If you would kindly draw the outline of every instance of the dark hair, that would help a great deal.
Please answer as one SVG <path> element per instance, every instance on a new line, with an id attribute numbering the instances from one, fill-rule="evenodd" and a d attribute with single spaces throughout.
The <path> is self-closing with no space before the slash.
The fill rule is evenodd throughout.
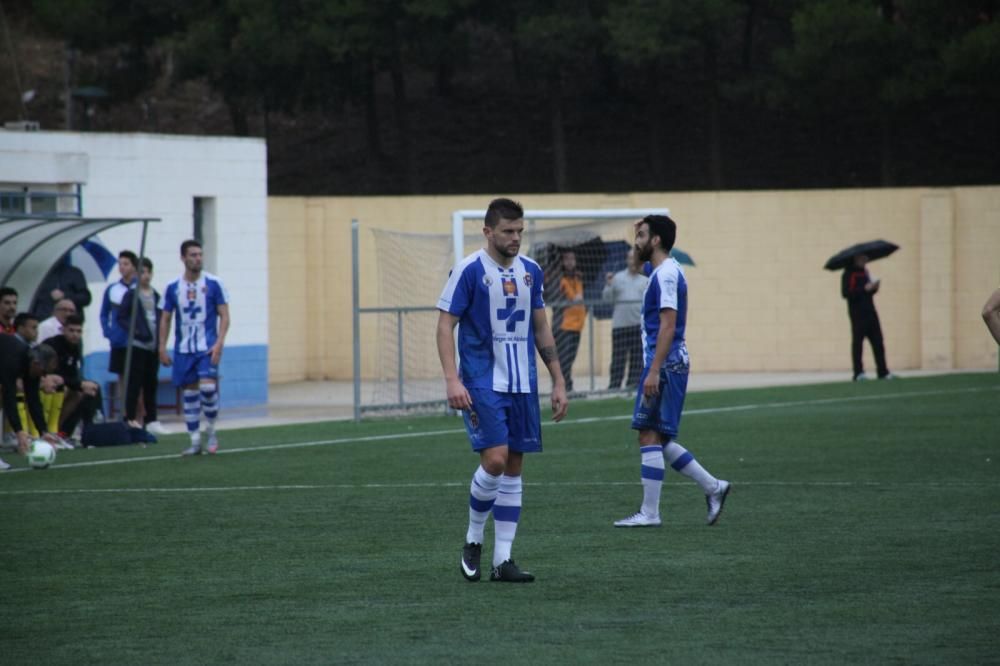
<path id="1" fill-rule="evenodd" d="M 485 225 L 491 228 L 495 228 L 501 219 L 506 220 L 517 220 L 523 218 L 523 209 L 520 203 L 506 198 L 497 198 L 490 202 L 485 217 Z"/>
<path id="2" fill-rule="evenodd" d="M 144 256 L 140 261 L 141 267 L 147 268 L 152 274 L 153 271 L 153 262 L 149 258 Z"/>
<path id="3" fill-rule="evenodd" d="M 193 239 L 183 241 L 180 247 L 180 253 L 182 257 L 186 256 L 187 250 L 191 247 L 195 247 L 202 248 L 202 244 L 198 241 Z"/>
<path id="4" fill-rule="evenodd" d="M 668 253 L 672 248 L 676 238 L 676 223 L 669 217 L 665 215 L 648 215 L 641 221 L 648 225 L 650 237 L 657 236 L 660 238 L 662 250 Z"/>
<path id="5" fill-rule="evenodd" d="M 0 300 L 4 297 L 9 295 L 18 296 L 17 290 L 12 287 L 5 286 L 0 288 Z"/>
<path id="6" fill-rule="evenodd" d="M 136 254 L 129 250 L 123 250 L 118 255 L 119 259 L 124 258 L 128 259 L 134 268 L 138 267 L 139 260 Z"/>
<path id="7" fill-rule="evenodd" d="M 22 326 L 25 322 L 30 321 L 39 321 L 38 317 L 33 314 L 29 312 L 22 312 L 17 314 L 14 320 L 14 324 L 15 328 Z"/>
<path id="8" fill-rule="evenodd" d="M 37 362 L 41 365 L 43 369 L 48 370 L 58 358 L 55 350 L 47 344 L 43 343 L 29 349 L 29 357 L 30 361 Z"/>
<path id="9" fill-rule="evenodd" d="M 78 325 L 82 326 L 83 322 L 83 318 L 78 314 L 72 314 L 67 316 L 64 323 L 64 327 L 72 325 Z"/>

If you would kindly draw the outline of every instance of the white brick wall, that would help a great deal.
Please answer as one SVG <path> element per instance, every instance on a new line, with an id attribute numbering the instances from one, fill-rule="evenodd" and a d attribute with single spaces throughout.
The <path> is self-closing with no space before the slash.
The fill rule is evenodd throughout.
<path id="1" fill-rule="evenodd" d="M 227 137 L 196 137 L 167 135 L 0 131 L 0 181 L 19 182 L 61 172 L 53 165 L 56 155 L 75 155 L 74 176 L 84 172 L 83 213 L 86 217 L 156 217 L 163 221 L 149 225 L 146 253 L 155 264 L 154 286 L 160 290 L 182 271 L 178 245 L 193 234 L 193 197 L 214 197 L 219 246 L 205 251 L 217 257 L 217 272 L 230 291 L 233 325 L 226 342 L 231 345 L 267 345 L 268 334 L 266 145 L 262 139 Z M 123 248 L 138 252 L 142 225 L 132 224 L 101 233 L 101 239 L 115 254 Z M 105 284 L 91 284 L 94 301 L 86 313 L 88 321 L 96 324 Z M 86 349 L 95 351 L 107 348 L 98 326 L 87 326 Z M 109 279 L 118 279 L 116 270 Z"/>

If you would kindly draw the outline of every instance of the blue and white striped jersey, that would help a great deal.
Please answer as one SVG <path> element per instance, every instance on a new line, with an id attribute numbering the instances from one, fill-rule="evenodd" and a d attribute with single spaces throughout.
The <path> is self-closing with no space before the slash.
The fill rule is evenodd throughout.
<path id="1" fill-rule="evenodd" d="M 213 275 L 203 272 L 198 280 L 193 283 L 187 282 L 182 276 L 168 284 L 162 298 L 162 309 L 166 312 L 174 313 L 175 352 L 188 354 L 208 351 L 216 343 L 218 336 L 218 306 L 228 304 L 229 296 L 220 279 Z"/>
<path id="2" fill-rule="evenodd" d="M 685 340 L 687 301 L 687 285 L 685 276 L 681 267 L 673 257 L 668 257 L 650 273 L 650 279 L 643 296 L 642 313 L 643 326 L 642 334 L 645 363 L 648 367 L 654 355 L 660 324 L 660 311 L 665 308 L 677 311 L 676 326 L 670 350 L 664 363 L 665 368 L 682 366 L 686 368 L 689 364 Z"/>
<path id="3" fill-rule="evenodd" d="M 542 269 L 535 261 L 519 255 L 509 269 L 497 264 L 484 249 L 471 254 L 452 270 L 437 305 L 438 308 L 459 318 L 458 330 L 459 374 L 466 388 L 485 388 L 506 393 L 533 393 L 537 391 L 537 376 L 532 311 L 544 307 Z"/>

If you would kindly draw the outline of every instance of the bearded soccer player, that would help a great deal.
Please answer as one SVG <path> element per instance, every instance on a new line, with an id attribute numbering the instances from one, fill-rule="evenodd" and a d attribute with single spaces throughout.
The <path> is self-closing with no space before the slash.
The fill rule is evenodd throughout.
<path id="1" fill-rule="evenodd" d="M 568 409 L 566 389 L 542 295 L 543 271 L 532 259 L 518 256 L 524 226 L 522 206 L 508 199 L 495 199 L 488 207 L 483 231 L 487 247 L 468 256 L 453 269 L 436 307 L 440 310 L 436 337 L 449 406 L 462 412 L 471 447 L 479 456 L 479 465 L 472 478 L 469 502 L 469 523 L 461 560 L 461 572 L 468 581 L 478 581 L 485 524 L 492 511 L 495 539 L 490 580 L 500 582 L 532 582 L 535 576 L 520 569 L 510 555 L 522 506 L 522 474 L 524 453 L 542 451 L 540 412 L 537 392 L 536 347 L 552 378 L 552 420 L 561 421 Z M 460 365 L 456 365 L 454 331 L 457 324 Z"/>
<path id="2" fill-rule="evenodd" d="M 652 270 L 643 298 L 642 311 L 644 367 L 637 392 L 631 427 L 639 432 L 638 441 L 641 458 L 640 475 L 644 498 L 638 512 L 613 524 L 617 527 L 649 527 L 661 525 L 659 507 L 666 462 L 676 471 L 696 482 L 705 494 L 708 508 L 707 525 L 714 525 L 718 521 L 731 486 L 730 482 L 714 478 L 677 440 L 690 366 L 685 340 L 687 305 L 687 283 L 681 266 L 670 255 L 676 236 L 676 223 L 665 215 L 649 215 L 635 224 L 635 251 L 639 262 L 651 262 Z"/>

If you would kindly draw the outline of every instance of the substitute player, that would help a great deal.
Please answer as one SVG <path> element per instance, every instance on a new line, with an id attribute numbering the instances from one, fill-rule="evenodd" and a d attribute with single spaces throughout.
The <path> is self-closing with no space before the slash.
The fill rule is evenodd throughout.
<path id="1" fill-rule="evenodd" d="M 180 251 L 185 270 L 182 276 L 168 284 L 164 293 L 159 335 L 159 353 L 161 362 L 166 366 L 173 366 L 173 384 L 183 388 L 184 414 L 191 445 L 181 453 L 186 456 L 201 454 L 200 413 L 204 414 L 206 423 L 207 453 L 214 454 L 219 448 L 215 427 L 218 410 L 218 368 L 230 322 L 228 294 L 219 278 L 203 271 L 203 255 L 201 243 L 194 240 L 186 240 L 181 244 Z M 172 361 L 166 350 L 172 316 L 176 310 L 174 357 Z"/>
<path id="2" fill-rule="evenodd" d="M 551 376 L 553 421 L 561 421 L 568 409 L 566 390 L 542 296 L 543 272 L 535 261 L 518 255 L 524 226 L 522 206 L 508 199 L 494 199 L 486 212 L 484 230 L 486 248 L 473 253 L 453 269 L 436 307 L 440 310 L 436 337 L 449 406 L 462 411 L 471 447 L 481 459 L 471 481 L 469 523 L 461 561 L 461 572 L 468 581 L 478 581 L 485 522 L 493 511 L 495 542 L 490 580 L 504 582 L 532 582 L 535 576 L 519 568 L 510 555 L 521 510 L 523 457 L 525 453 L 542 451 L 535 351 L 536 347 Z M 457 324 L 460 365 L 456 367 L 454 329 Z"/>
<path id="3" fill-rule="evenodd" d="M 685 396 L 689 370 L 689 359 L 684 337 L 687 307 L 687 283 L 680 265 L 670 255 L 676 236 L 676 223 L 666 215 L 649 215 L 635 224 L 635 252 L 640 262 L 649 261 L 653 268 L 642 302 L 642 331 L 645 361 L 636 399 L 631 427 L 639 432 L 638 440 L 641 456 L 641 479 L 644 500 L 638 513 L 613 523 L 617 527 L 661 526 L 659 504 L 666 462 L 675 470 L 697 482 L 705 494 L 708 507 L 707 524 L 714 525 L 719 518 L 731 486 L 730 482 L 717 479 L 701 466 L 690 453 L 676 441 Z"/>

